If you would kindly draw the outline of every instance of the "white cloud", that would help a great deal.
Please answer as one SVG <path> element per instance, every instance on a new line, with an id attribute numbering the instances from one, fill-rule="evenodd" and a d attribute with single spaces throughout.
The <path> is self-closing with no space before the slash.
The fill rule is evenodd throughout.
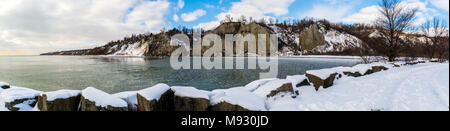
<path id="1" fill-rule="evenodd" d="M 346 23 L 359 23 L 370 24 L 374 22 L 374 20 L 375 20 L 381 16 L 379 12 L 379 6 L 370 6 L 362 9 L 357 13 L 351 15 L 343 19 L 342 21 Z"/>
<path id="2" fill-rule="evenodd" d="M 46 0 L 1 0 L 0 5 L 0 55 L 5 54 L 6 50 L 13 50 L 22 54 L 38 54 L 43 52 L 79 48 L 85 48 L 100 45 L 112 40 L 120 39 L 127 35 L 141 33 L 158 31 L 164 24 L 164 16 L 168 11 L 170 3 L 166 0 L 147 1 L 141 0 Z M 148 13 L 150 12 L 159 12 L 157 13 Z"/>
<path id="3" fill-rule="evenodd" d="M 183 20 L 183 21 L 187 22 L 191 22 L 196 20 L 200 17 L 206 15 L 206 11 L 201 9 L 199 9 L 192 12 L 188 13 L 183 13 L 181 16 L 181 17 Z"/>
<path id="4" fill-rule="evenodd" d="M 449 11 L 449 0 L 430 0 L 431 4 L 432 4 L 437 7 L 443 9 L 447 11 Z"/>
<path id="5" fill-rule="evenodd" d="M 266 15 L 272 15 L 279 16 L 284 15 L 289 13 L 288 7 L 296 0 L 242 0 L 238 2 L 233 2 L 231 3 L 232 5 L 229 10 L 227 10 L 215 16 L 217 20 L 211 22 L 203 23 L 198 24 L 195 28 L 211 29 L 218 25 L 220 20 L 224 19 L 226 15 L 229 15 L 234 18 L 240 18 L 240 16 L 250 16 L 254 18 L 252 19 L 258 19 L 265 18 L 267 19 L 272 17 Z"/>
<path id="6" fill-rule="evenodd" d="M 438 15 L 435 10 L 431 8 L 427 8 L 428 3 L 424 1 L 416 0 L 405 0 L 400 3 L 400 6 L 406 7 L 410 9 L 416 8 L 418 11 L 415 21 L 411 24 L 414 26 L 418 26 L 424 23 L 428 20 L 429 20 Z M 360 10 L 359 12 L 355 13 L 344 18 L 342 21 L 348 23 L 359 23 L 372 24 L 375 20 L 381 16 L 381 14 L 379 11 L 380 6 L 370 6 Z"/>
<path id="7" fill-rule="evenodd" d="M 183 0 L 178 0 L 177 9 L 182 9 L 183 8 L 185 4 Z"/>

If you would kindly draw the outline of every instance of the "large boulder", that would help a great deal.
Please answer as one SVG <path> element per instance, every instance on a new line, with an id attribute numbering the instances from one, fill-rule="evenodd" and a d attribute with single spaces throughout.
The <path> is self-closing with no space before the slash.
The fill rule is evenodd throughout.
<path id="1" fill-rule="evenodd" d="M 334 81 L 336 77 L 338 74 L 336 70 L 332 69 L 324 69 L 320 70 L 316 70 L 308 71 L 306 72 L 306 76 L 310 82 L 311 83 L 312 83 L 316 90 L 319 90 L 322 86 L 322 88 L 326 88 L 331 87 L 334 83 Z"/>
<path id="2" fill-rule="evenodd" d="M 158 84 L 154 86 L 149 88 L 138 91 L 137 95 L 138 105 L 138 110 L 141 111 L 173 111 L 174 107 L 173 106 L 173 101 L 174 93 L 167 84 Z"/>
<path id="3" fill-rule="evenodd" d="M 186 87 L 174 86 L 176 87 L 171 87 L 171 89 L 174 93 L 174 110 L 177 111 L 208 111 L 209 106 L 210 104 L 209 97 L 212 93 L 208 91 L 199 90 L 193 87 Z"/>
<path id="4" fill-rule="evenodd" d="M 10 85 L 8 83 L 4 82 L 0 82 L 0 90 L 5 89 L 9 89 L 10 87 Z"/>
<path id="5" fill-rule="evenodd" d="M 0 93 L 0 102 L 2 102 L 7 110 L 14 111 L 31 111 L 35 106 L 36 105 L 38 96 L 43 92 L 39 91 L 38 91 L 31 89 L 20 87 L 11 87 L 10 89 L 4 90 Z"/>
<path id="6" fill-rule="evenodd" d="M 262 97 L 263 98 L 269 98 L 277 95 L 281 93 L 290 93 L 294 94 L 294 89 L 290 80 L 280 79 L 276 79 L 278 80 L 273 80 L 268 82 L 257 89 L 252 93 L 254 93 L 258 96 Z"/>
<path id="7" fill-rule="evenodd" d="M 38 101 L 37 106 L 40 111 L 78 111 L 79 104 L 81 99 L 81 91 L 77 90 L 58 90 L 60 91 L 47 92 L 43 93 L 38 97 Z"/>
<path id="8" fill-rule="evenodd" d="M 128 106 L 128 110 L 131 111 L 138 111 L 138 107 L 137 94 L 138 91 L 128 91 L 126 92 L 122 92 L 114 94 L 112 95 L 119 98 L 120 98 L 125 101 L 127 102 Z"/>
<path id="9" fill-rule="evenodd" d="M 222 90 L 214 90 L 210 100 L 211 104 L 210 111 L 264 111 L 268 110 L 266 108 L 265 101 L 263 98 L 256 95 L 251 92 L 248 91 L 243 88 L 230 88 L 232 89 Z"/>
<path id="10" fill-rule="evenodd" d="M 88 87 L 81 92 L 80 109 L 82 111 L 127 111 L 128 109 L 128 104 L 123 100 L 117 97 L 115 97 L 109 94 L 97 89 L 92 87 Z"/>

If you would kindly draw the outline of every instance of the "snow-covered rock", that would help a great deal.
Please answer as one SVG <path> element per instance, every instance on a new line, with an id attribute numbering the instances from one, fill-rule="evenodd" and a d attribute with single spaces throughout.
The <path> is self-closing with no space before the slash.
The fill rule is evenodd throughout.
<path id="1" fill-rule="evenodd" d="M 81 101 L 80 110 L 83 111 L 127 111 L 128 107 L 127 103 L 123 100 L 119 98 L 102 91 L 97 89 L 93 87 L 88 87 L 81 92 Z"/>
<path id="2" fill-rule="evenodd" d="M 128 110 L 131 111 L 135 111 L 139 110 L 136 108 L 138 107 L 137 94 L 138 91 L 125 91 L 127 92 L 122 92 L 114 94 L 112 95 L 119 98 L 120 98 L 125 101 L 127 102 L 128 106 Z"/>
<path id="3" fill-rule="evenodd" d="M 304 75 L 295 75 L 293 76 L 288 76 L 287 75 L 286 80 L 290 80 L 292 82 L 292 86 L 295 87 L 305 86 L 310 85 L 310 84 L 306 76 Z"/>
<path id="4" fill-rule="evenodd" d="M 211 111 L 266 111 L 265 100 L 261 97 L 258 96 L 253 93 L 246 90 L 242 88 L 231 88 L 233 89 L 221 90 L 214 90 L 214 95 L 212 95 L 210 100 L 211 104 Z"/>
<path id="5" fill-rule="evenodd" d="M 171 87 L 171 89 L 174 93 L 174 110 L 177 111 L 207 111 L 210 104 L 209 98 L 212 93 L 208 91 L 199 90 L 193 87 L 189 87 L 173 86 L 175 87 Z"/>
<path id="6" fill-rule="evenodd" d="M 262 79 L 254 81 L 248 84 L 244 87 L 242 88 L 251 92 L 252 92 L 261 86 L 265 84 L 270 81 L 275 80 L 277 79 L 275 78 L 270 78 L 266 79 Z"/>
<path id="7" fill-rule="evenodd" d="M 47 92 L 43 93 L 38 97 L 38 101 L 37 106 L 40 111 L 77 111 L 79 107 L 79 105 L 81 98 L 81 91 L 79 90 L 57 90 L 59 91 Z"/>
<path id="8" fill-rule="evenodd" d="M 10 88 L 10 85 L 8 83 L 4 82 L 0 82 L 0 94 L 2 89 L 6 89 Z"/>
<path id="9" fill-rule="evenodd" d="M 42 93 L 41 91 L 37 91 L 32 89 L 20 87 L 11 87 L 11 88 L 4 90 L 0 93 L 0 103 L 4 104 L 3 105 L 6 110 L 15 111 L 28 111 L 32 110 L 35 106 L 36 105 L 38 96 Z"/>
<path id="10" fill-rule="evenodd" d="M 137 95 L 138 105 L 138 110 L 141 111 L 169 111 L 173 110 L 173 97 L 174 93 L 167 84 L 158 84 L 154 86 L 149 88 L 138 91 Z"/>
<path id="11" fill-rule="evenodd" d="M 263 98 L 267 98 L 275 96 L 280 93 L 287 92 L 294 94 L 294 90 L 292 84 L 293 83 L 289 80 L 281 79 L 276 79 L 278 80 L 273 80 L 268 82 L 257 89 L 252 93 L 254 93 L 258 96 L 259 96 Z"/>
<path id="12" fill-rule="evenodd" d="M 307 75 L 308 79 L 313 86 L 314 86 L 316 90 L 318 90 L 322 87 L 323 88 L 327 88 L 333 85 L 335 79 L 338 74 L 336 70 L 334 69 L 323 69 L 319 70 L 311 70 L 306 72 L 306 77 Z"/>
<path id="13" fill-rule="evenodd" d="M 363 75 L 360 73 L 359 72 L 357 69 L 350 67 L 336 67 L 331 69 L 335 70 L 338 74 L 343 75 L 355 77 L 359 77 Z"/>

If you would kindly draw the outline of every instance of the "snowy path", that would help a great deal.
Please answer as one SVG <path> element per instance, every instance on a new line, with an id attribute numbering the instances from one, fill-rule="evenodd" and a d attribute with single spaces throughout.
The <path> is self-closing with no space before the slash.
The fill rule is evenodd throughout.
<path id="1" fill-rule="evenodd" d="M 280 98 L 268 101 L 269 108 L 272 110 L 331 110 L 336 111 L 347 110 L 368 111 L 366 110 L 409 111 L 420 111 L 424 110 L 429 111 L 440 110 L 449 111 L 449 64 L 431 64 L 421 64 L 413 66 L 407 66 L 399 68 L 395 68 L 388 71 L 381 72 L 366 76 L 357 78 L 349 77 L 343 78 L 337 81 L 335 86 L 315 92 L 312 87 L 304 87 L 300 88 L 301 96 L 295 99 L 285 98 Z"/>

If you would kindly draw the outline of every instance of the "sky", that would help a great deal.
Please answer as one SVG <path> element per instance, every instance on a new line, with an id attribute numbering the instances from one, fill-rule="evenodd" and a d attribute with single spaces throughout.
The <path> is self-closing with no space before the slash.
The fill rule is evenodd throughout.
<path id="1" fill-rule="evenodd" d="M 324 19 L 337 23 L 371 23 L 379 14 L 377 9 L 379 0 L 0 0 L 0 55 L 36 55 L 47 52 L 65 50 L 90 48 L 103 45 L 110 41 L 117 40 L 129 35 L 151 32 L 157 33 L 162 29 L 167 29 L 182 26 L 196 28 L 211 29 L 217 26 L 226 15 L 234 17 L 247 16 L 256 19 L 266 18 L 282 20 L 297 19 L 308 17 Z M 409 8 L 418 8 L 419 12 L 413 24 L 418 26 L 426 21 L 436 17 L 449 21 L 449 0 L 403 0 L 401 4 Z"/>

